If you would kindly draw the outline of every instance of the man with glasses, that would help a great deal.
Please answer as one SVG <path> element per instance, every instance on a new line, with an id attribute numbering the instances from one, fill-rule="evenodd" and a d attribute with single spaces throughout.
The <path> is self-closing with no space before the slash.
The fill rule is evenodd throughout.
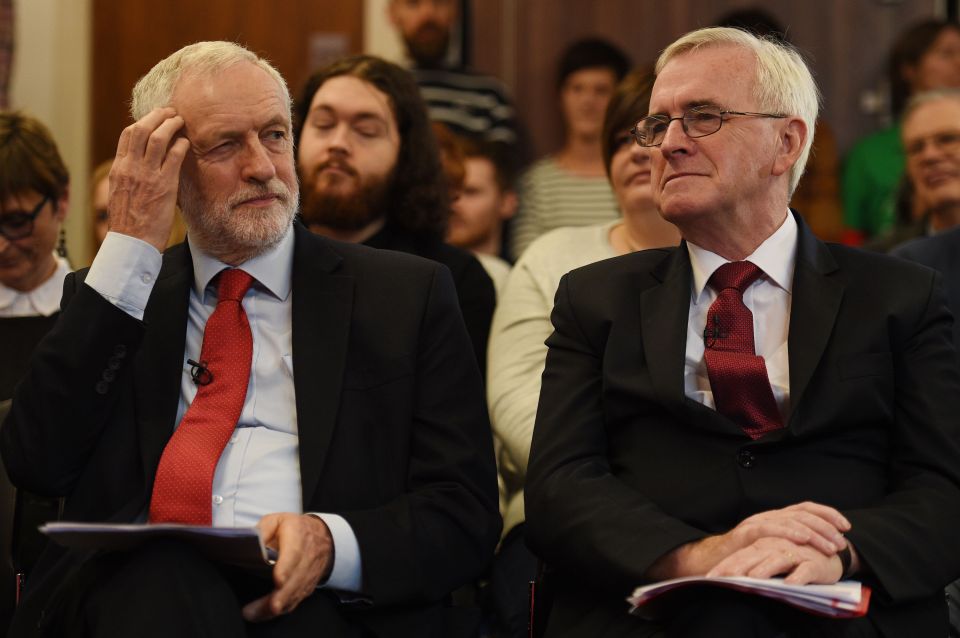
<path id="1" fill-rule="evenodd" d="M 894 248 L 892 254 L 929 266 L 943 273 L 950 308 L 956 315 L 960 310 L 960 230 L 956 227 L 960 222 L 960 89 L 941 89 L 918 94 L 911 99 L 904 112 L 902 123 L 902 136 L 906 159 L 906 175 L 912 195 L 912 208 L 918 219 L 909 227 L 916 236 Z M 960 346 L 960 322 L 954 322 L 954 342 Z"/>
<path id="2" fill-rule="evenodd" d="M 554 596 L 546 636 L 814 636 L 945 635 L 947 619 L 942 587 L 960 575 L 960 550 L 955 540 L 960 517 L 960 379 L 950 338 L 950 321 L 937 275 L 906 263 L 818 241 L 788 204 L 808 156 L 818 108 L 817 88 L 801 56 L 787 45 L 759 39 L 740 30 L 711 28 L 689 33 L 666 49 L 658 62 L 649 115 L 632 130 L 638 143 L 652 148 L 652 183 L 662 216 L 677 226 L 685 240 L 679 248 L 636 253 L 571 271 L 559 284 L 526 485 L 528 542 L 546 563 Z M 684 576 L 783 577 L 796 586 L 856 579 L 875 589 L 867 618 L 830 621 L 752 596 L 708 588 L 669 601 L 646 620 L 628 615 L 624 599 L 638 584 Z"/>

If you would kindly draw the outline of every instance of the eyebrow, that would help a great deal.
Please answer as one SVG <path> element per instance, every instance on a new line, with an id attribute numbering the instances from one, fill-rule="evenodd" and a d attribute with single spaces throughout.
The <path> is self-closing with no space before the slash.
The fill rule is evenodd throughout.
<path id="1" fill-rule="evenodd" d="M 210 146 L 226 140 L 232 141 L 242 138 L 247 131 L 238 129 L 225 129 L 223 130 L 216 130 L 203 134 L 199 135 L 199 139 L 187 137 L 192 147 L 202 152 L 209 150 Z M 265 129 L 277 126 L 281 126 L 288 131 L 290 130 L 290 124 L 286 118 L 279 114 L 270 118 L 262 124 L 257 127 L 260 129 Z"/>
<path id="2" fill-rule="evenodd" d="M 351 114 L 348 120 L 352 122 L 371 120 L 387 124 L 387 120 L 379 114 L 371 111 L 362 111 L 360 112 Z M 325 114 L 338 114 L 337 110 L 330 106 L 325 104 L 319 104 L 311 110 L 311 116 L 316 113 L 321 112 Z"/>
<path id="3" fill-rule="evenodd" d="M 709 106 L 720 108 L 723 108 L 716 100 L 702 99 L 700 100 L 693 100 L 683 104 L 683 112 L 695 108 Z M 668 114 L 664 112 L 659 112 L 655 113 L 649 113 L 648 116 L 667 116 Z"/>

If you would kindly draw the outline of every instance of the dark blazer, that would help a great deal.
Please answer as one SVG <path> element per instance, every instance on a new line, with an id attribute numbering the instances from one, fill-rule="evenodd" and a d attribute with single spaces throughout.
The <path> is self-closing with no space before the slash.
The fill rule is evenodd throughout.
<path id="1" fill-rule="evenodd" d="M 369 246 L 409 253 L 441 263 L 449 268 L 453 277 L 461 310 L 482 374 L 485 374 L 487 345 L 496 299 L 496 294 L 492 281 L 483 266 L 472 253 L 445 243 L 439 238 L 428 235 L 419 235 L 387 225 L 364 243 Z"/>
<path id="2" fill-rule="evenodd" d="M 605 635 L 601 627 L 627 626 L 625 599 L 659 557 L 682 544 L 727 531 L 752 514 L 809 500 L 837 507 L 853 524 L 848 536 L 868 569 L 862 580 L 876 588 L 870 620 L 889 636 L 935 636 L 947 633 L 943 586 L 960 575 L 960 380 L 950 336 L 951 321 L 936 273 L 892 258 L 819 242 L 798 218 L 800 229 L 789 329 L 790 405 L 787 427 L 752 442 L 735 423 L 684 395 L 684 358 L 692 276 L 686 247 L 641 252 L 587 266 L 569 273 L 559 284 L 526 485 L 529 544 L 556 571 L 557 595 L 550 628 L 566 627 L 571 635 Z"/>
<path id="3" fill-rule="evenodd" d="M 917 238 L 899 245 L 892 250 L 891 254 L 932 268 L 943 274 L 947 303 L 955 317 L 960 315 L 960 226 L 931 236 Z M 960 351 L 960 321 L 955 321 L 953 331 L 955 343 Z"/>
<path id="4" fill-rule="evenodd" d="M 477 578 L 491 556 L 500 530 L 494 460 L 480 378 L 447 269 L 411 256 L 323 239 L 296 225 L 292 280 L 292 342 L 304 510 L 337 513 L 351 523 L 362 555 L 364 592 L 374 605 L 353 615 L 383 636 L 444 635 L 441 603 L 452 590 Z M 141 323 L 116 308 L 82 282 L 83 274 L 66 279 L 62 319 L 41 345 L 0 432 L 0 451 L 15 484 L 42 494 L 67 496 L 64 519 L 84 521 L 131 521 L 147 507 L 157 462 L 172 431 L 179 399 L 192 264 L 186 244 L 168 250 Z M 33 614 L 81 556 L 51 547 L 27 585 L 35 600 L 26 606 Z"/>

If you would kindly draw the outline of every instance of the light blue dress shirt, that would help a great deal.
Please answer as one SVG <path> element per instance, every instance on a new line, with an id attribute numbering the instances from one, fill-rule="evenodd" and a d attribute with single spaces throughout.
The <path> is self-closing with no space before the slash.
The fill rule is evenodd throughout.
<path id="1" fill-rule="evenodd" d="M 277 246 L 239 266 L 256 280 L 242 300 L 254 340 L 250 379 L 240 419 L 217 464 L 212 487 L 212 520 L 215 527 L 247 527 L 255 525 L 263 515 L 276 512 L 303 512 L 292 360 L 291 279 L 294 239 L 290 231 Z M 161 266 L 162 256 L 153 246 L 130 236 L 109 232 L 85 280 L 99 294 L 140 321 Z M 177 426 L 198 391 L 186 359 L 199 360 L 204 327 L 217 302 L 216 285 L 209 285 L 216 275 L 229 266 L 201 252 L 190 243 L 195 279 L 191 287 Z M 355 534 L 345 519 L 336 514 L 310 513 L 322 519 L 329 528 L 334 544 L 334 564 L 329 578 L 323 586 L 349 592 L 361 592 L 361 558 Z"/>

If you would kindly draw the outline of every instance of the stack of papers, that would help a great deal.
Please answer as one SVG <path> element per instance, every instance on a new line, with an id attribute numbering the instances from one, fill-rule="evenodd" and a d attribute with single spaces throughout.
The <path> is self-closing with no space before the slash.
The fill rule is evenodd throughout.
<path id="1" fill-rule="evenodd" d="M 842 581 L 832 585 L 786 585 L 782 578 L 760 579 L 741 577 L 687 577 L 658 582 L 647 586 L 637 588 L 627 600 L 631 605 L 630 613 L 647 616 L 648 607 L 654 606 L 653 601 L 659 601 L 664 594 L 675 590 L 706 586 L 726 588 L 774 599 L 815 614 L 837 618 L 850 618 L 864 616 L 868 609 L 871 590 L 857 581 Z"/>
<path id="2" fill-rule="evenodd" d="M 67 522 L 55 522 L 41 526 L 39 530 L 59 544 L 71 548 L 91 550 L 111 550 L 120 551 L 129 550 L 154 539 L 172 539 L 192 545 L 210 559 L 224 563 L 257 570 L 269 570 L 275 562 L 276 552 L 264 546 L 256 527 L 242 528 L 214 527 L 173 524 L 98 524 Z"/>

